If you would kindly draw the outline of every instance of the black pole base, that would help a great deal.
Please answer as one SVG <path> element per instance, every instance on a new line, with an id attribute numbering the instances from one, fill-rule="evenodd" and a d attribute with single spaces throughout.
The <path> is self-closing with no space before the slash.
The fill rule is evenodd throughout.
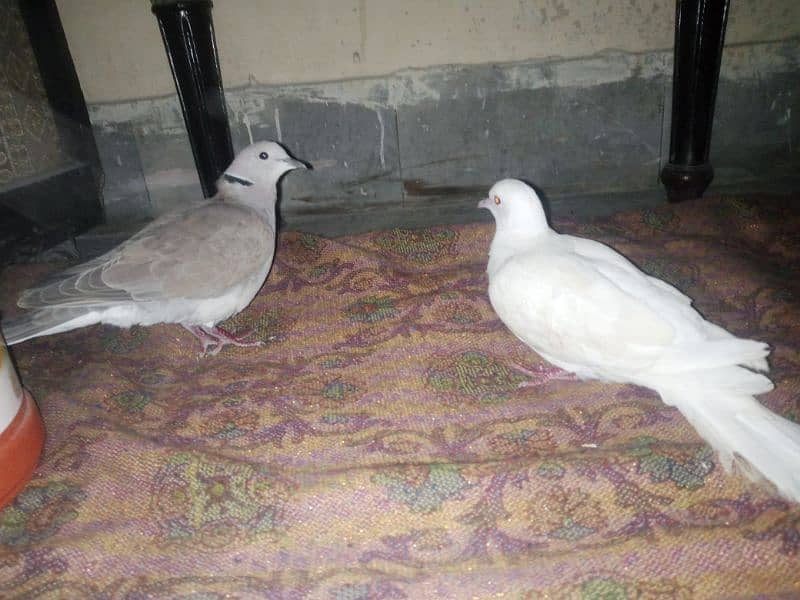
<path id="1" fill-rule="evenodd" d="M 701 197 L 713 179 L 714 172 L 710 162 L 698 165 L 680 165 L 669 163 L 663 168 L 660 177 L 661 181 L 666 189 L 668 200 L 674 203 Z"/>
<path id="2" fill-rule="evenodd" d="M 665 185 L 668 198 L 672 202 L 700 197 L 714 176 L 709 157 L 713 119 L 729 4 L 731 0 L 676 0 L 676 17 L 669 162 L 661 174 L 661 181 Z"/>

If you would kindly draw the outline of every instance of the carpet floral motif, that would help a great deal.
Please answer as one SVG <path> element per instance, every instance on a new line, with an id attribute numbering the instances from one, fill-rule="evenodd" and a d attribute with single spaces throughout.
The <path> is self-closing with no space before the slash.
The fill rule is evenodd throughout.
<path id="1" fill-rule="evenodd" d="M 526 377 L 516 372 L 500 361 L 480 351 L 475 350 L 462 353 L 452 358 L 448 357 L 432 367 L 428 375 L 428 383 L 433 390 L 468 398 L 477 403 L 495 403 L 505 401 Z"/>
<path id="2" fill-rule="evenodd" d="M 457 240 L 457 233 L 454 229 L 444 228 L 433 228 L 418 230 L 393 229 L 376 234 L 373 241 L 379 248 L 410 261 L 411 263 L 424 264 L 432 263 L 453 252 L 453 247 Z"/>
<path id="3" fill-rule="evenodd" d="M 249 538 L 276 532 L 282 522 L 284 507 L 289 495 L 290 488 L 266 467 L 222 461 L 212 461 L 192 453 L 179 453 L 172 456 L 155 476 L 155 488 L 152 495 L 155 514 L 159 522 L 161 540 L 170 542 L 199 544 L 212 547 L 219 547 L 241 538 Z"/>
<path id="4" fill-rule="evenodd" d="M 59 531 L 63 525 L 77 518 L 81 502 L 86 498 L 85 492 L 78 487 L 66 481 L 54 482 L 43 485 L 32 484 L 20 493 L 11 505 L 0 513 L 0 545 L 13 548 L 31 545 L 45 540 Z"/>

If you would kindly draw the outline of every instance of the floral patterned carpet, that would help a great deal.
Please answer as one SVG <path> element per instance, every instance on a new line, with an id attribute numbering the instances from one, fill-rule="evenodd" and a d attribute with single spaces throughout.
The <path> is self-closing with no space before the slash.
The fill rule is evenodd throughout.
<path id="1" fill-rule="evenodd" d="M 493 225 L 475 224 L 410 231 L 392 230 L 332 240 L 296 233 L 282 234 L 272 274 L 253 304 L 225 325 L 235 331 L 255 328 L 264 348 L 226 348 L 216 357 L 198 358 L 199 344 L 179 325 L 119 330 L 100 326 L 27 342 L 13 348 L 21 377 L 39 403 L 49 433 L 42 461 L 31 483 L 0 516 L 0 596 L 27 598 L 321 598 L 347 600 L 390 598 L 800 598 L 800 510 L 722 468 L 678 412 L 662 404 L 654 393 L 631 386 L 555 380 L 533 387 L 519 386 L 528 379 L 515 365 L 537 370 L 546 366 L 504 328 L 488 305 L 484 268 Z M 625 214 L 588 224 L 556 223 L 557 229 L 601 239 L 627 254 L 645 270 L 680 286 L 704 314 L 739 335 L 770 342 L 775 390 L 760 400 L 786 417 L 800 421 L 800 205 L 792 197 L 717 198 Z M 53 265 L 23 265 L 6 269 L 0 277 L 0 306 L 11 314 L 16 293 Z"/>

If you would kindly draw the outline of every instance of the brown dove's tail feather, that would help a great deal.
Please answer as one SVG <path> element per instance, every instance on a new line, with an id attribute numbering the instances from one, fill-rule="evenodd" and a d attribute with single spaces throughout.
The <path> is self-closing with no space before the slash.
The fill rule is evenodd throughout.
<path id="1" fill-rule="evenodd" d="M 98 318 L 94 313 L 72 309 L 60 309 L 56 310 L 42 310 L 28 313 L 19 317 L 4 319 L 2 323 L 2 330 L 6 343 L 10 346 L 36 337 L 63 332 L 93 324 L 98 322 Z"/>

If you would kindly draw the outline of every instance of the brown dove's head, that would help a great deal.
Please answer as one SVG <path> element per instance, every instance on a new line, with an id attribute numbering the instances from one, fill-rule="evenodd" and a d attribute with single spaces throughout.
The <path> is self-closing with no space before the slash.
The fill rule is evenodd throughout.
<path id="1" fill-rule="evenodd" d="M 282 146 L 275 142 L 269 141 L 253 143 L 240 151 L 222 176 L 225 181 L 232 184 L 237 184 L 248 187 L 252 186 L 274 188 L 282 175 L 291 170 L 301 168 L 308 168 L 304 163 L 291 157 Z"/>
<path id="2" fill-rule="evenodd" d="M 525 183 L 516 179 L 503 179 L 494 184 L 490 190 L 488 197 L 479 202 L 478 207 L 489 209 L 496 221 L 497 233 L 514 232 L 523 234 L 527 237 L 535 235 L 549 229 L 546 217 L 540 200 L 535 190 Z"/>

